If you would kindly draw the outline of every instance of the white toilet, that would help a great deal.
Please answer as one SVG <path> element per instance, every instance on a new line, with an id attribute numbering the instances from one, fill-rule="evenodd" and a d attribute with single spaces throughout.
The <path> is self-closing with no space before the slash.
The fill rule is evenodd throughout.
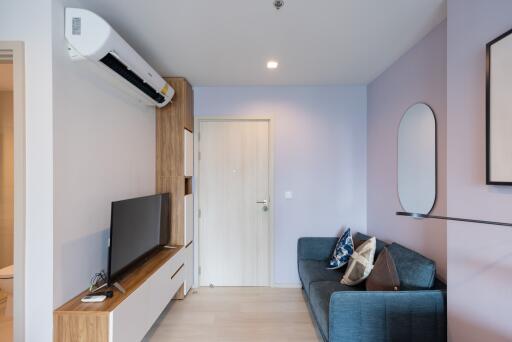
<path id="1" fill-rule="evenodd" d="M 0 315 L 12 316 L 12 301 L 13 287 L 14 269 L 13 265 L 11 265 L 0 269 Z"/>

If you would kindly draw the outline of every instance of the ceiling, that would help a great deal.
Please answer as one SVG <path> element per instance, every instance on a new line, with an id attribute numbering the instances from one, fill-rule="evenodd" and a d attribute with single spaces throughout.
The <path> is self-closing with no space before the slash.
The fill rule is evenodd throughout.
<path id="1" fill-rule="evenodd" d="M 13 87 L 13 76 L 12 63 L 8 63 L 0 62 L 0 91 L 12 91 Z"/>
<path id="2" fill-rule="evenodd" d="M 273 0 L 156 0 L 149 1 L 130 0 L 82 0 L 83 6 L 97 13 L 105 19 L 162 75 L 185 76 L 194 86 L 241 85 L 305 85 L 368 84 L 443 20 L 446 16 L 446 0 L 286 0 L 283 8 L 278 11 L 273 7 Z M 265 63 L 271 59 L 279 60 L 279 69 L 268 70 Z"/>

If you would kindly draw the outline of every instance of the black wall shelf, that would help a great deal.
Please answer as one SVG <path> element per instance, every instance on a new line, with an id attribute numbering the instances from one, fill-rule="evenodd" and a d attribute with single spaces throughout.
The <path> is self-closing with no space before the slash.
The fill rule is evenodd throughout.
<path id="1" fill-rule="evenodd" d="M 470 219 L 450 217 L 434 215 L 424 214 L 405 212 L 396 212 L 396 215 L 400 216 L 404 216 L 411 217 L 418 219 L 434 219 L 445 220 L 465 222 L 492 225 L 512 227 L 512 223 L 508 223 L 482 220 Z"/>

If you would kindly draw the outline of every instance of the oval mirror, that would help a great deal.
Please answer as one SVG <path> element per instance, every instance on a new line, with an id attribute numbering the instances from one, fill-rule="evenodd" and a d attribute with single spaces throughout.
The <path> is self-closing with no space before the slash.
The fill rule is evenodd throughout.
<path id="1" fill-rule="evenodd" d="M 398 135 L 398 194 L 401 205 L 406 212 L 422 214 L 429 214 L 433 207 L 436 199 L 436 122 L 434 113 L 430 107 L 423 103 L 417 103 L 408 109 L 401 119 Z"/>

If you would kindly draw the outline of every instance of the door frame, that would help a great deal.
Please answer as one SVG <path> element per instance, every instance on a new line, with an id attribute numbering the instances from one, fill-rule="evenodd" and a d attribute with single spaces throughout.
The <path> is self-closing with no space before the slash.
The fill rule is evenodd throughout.
<path id="1" fill-rule="evenodd" d="M 199 288 L 199 250 L 200 240 L 199 227 L 200 223 L 199 218 L 199 186 L 200 182 L 199 163 L 200 123 L 203 122 L 240 121 L 267 121 L 269 126 L 269 212 L 269 268 L 269 286 L 274 288 L 274 194 L 274 134 L 273 115 L 269 114 L 265 115 L 222 115 L 194 116 L 194 177 L 193 190 L 194 212 L 194 279 L 193 288 Z"/>
<path id="2" fill-rule="evenodd" d="M 13 260 L 15 273 L 13 284 L 13 341 L 23 341 L 25 337 L 25 243 L 26 193 L 26 171 L 25 162 L 26 158 L 25 129 L 25 74 L 24 43 L 19 41 L 0 41 L 0 50 L 7 50 L 12 52 L 13 68 L 13 124 L 14 162 L 14 225 L 13 229 L 14 233 L 14 256 Z"/>

